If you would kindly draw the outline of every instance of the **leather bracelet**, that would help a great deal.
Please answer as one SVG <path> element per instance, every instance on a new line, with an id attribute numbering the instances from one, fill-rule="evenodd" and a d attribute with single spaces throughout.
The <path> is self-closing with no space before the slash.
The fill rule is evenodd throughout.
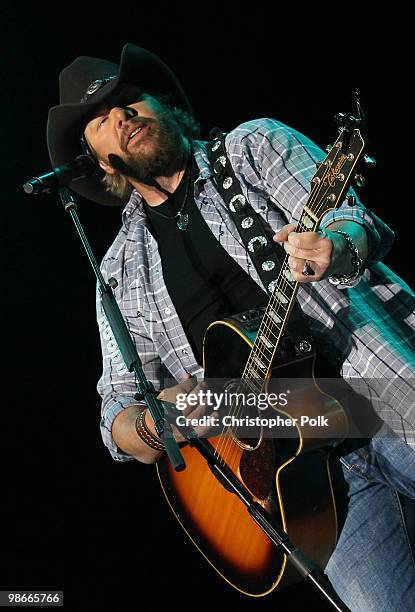
<path id="1" fill-rule="evenodd" d="M 135 426 L 137 433 L 146 445 L 155 450 L 160 451 L 165 451 L 164 445 L 148 428 L 145 421 L 145 417 L 147 409 L 143 409 L 137 417 L 136 421 Z"/>
<path id="2" fill-rule="evenodd" d="M 340 284 L 352 287 L 354 282 L 358 278 L 361 273 L 362 263 L 362 259 L 360 258 L 358 250 L 348 233 L 341 230 L 333 230 L 337 233 L 341 235 L 345 238 L 347 246 L 349 251 L 352 255 L 352 259 L 353 271 L 348 275 L 333 275 L 328 278 L 329 282 L 334 285 L 338 285 Z"/>

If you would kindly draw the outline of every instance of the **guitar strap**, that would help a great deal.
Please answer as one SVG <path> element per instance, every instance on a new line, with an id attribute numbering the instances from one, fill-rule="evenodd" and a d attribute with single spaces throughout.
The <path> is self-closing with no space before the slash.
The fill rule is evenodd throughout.
<path id="1" fill-rule="evenodd" d="M 269 296 L 271 295 L 285 257 L 285 251 L 282 246 L 272 240 L 274 233 L 272 229 L 260 215 L 256 213 L 242 191 L 226 152 L 225 143 L 226 134 L 217 129 L 210 132 L 216 134 L 208 144 L 208 156 L 211 165 L 216 186 L 238 231 L 253 264 Z M 311 337 L 305 317 L 296 299 L 287 324 L 286 333 L 291 339 L 296 347 L 310 346 Z M 299 352 L 311 352 L 311 349 Z M 308 346 L 303 344 L 307 341 Z"/>

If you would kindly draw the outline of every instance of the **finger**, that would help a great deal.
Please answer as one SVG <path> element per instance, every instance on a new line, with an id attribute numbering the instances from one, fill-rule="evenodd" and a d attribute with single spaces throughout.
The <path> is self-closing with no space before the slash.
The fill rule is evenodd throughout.
<path id="1" fill-rule="evenodd" d="M 196 377 L 191 375 L 187 372 L 183 380 L 183 381 L 178 387 L 181 391 L 188 392 L 194 388 L 198 383 L 198 381 Z"/>
<path id="2" fill-rule="evenodd" d="M 188 407 L 184 410 L 183 414 L 187 417 L 192 418 L 199 418 L 205 415 L 208 415 L 212 413 L 214 409 L 211 405 L 203 403 L 203 404 L 192 405 L 188 405 Z"/>
<path id="3" fill-rule="evenodd" d="M 215 411 L 214 410 L 213 406 L 206 404 L 199 404 L 196 406 L 192 406 L 190 411 L 185 415 L 191 418 L 199 418 L 205 415 L 208 415 Z"/>
<path id="4" fill-rule="evenodd" d="M 195 387 L 197 383 L 197 379 L 189 375 L 185 375 L 183 382 L 177 385 L 163 389 L 158 397 L 163 400 L 169 401 L 175 404 L 176 400 L 176 396 L 179 394 L 187 394 Z"/>
<path id="5" fill-rule="evenodd" d="M 321 233 L 321 236 L 318 232 L 307 231 L 305 232 L 291 232 L 288 237 L 288 241 L 292 246 L 308 249 L 319 248 L 323 246 L 325 239 Z"/>
<path id="6" fill-rule="evenodd" d="M 317 249 L 307 249 L 296 247 L 288 242 L 284 242 L 284 247 L 285 251 L 291 256 L 298 259 L 309 260 L 314 261 L 318 260 L 320 254 Z"/>
<path id="7" fill-rule="evenodd" d="M 219 426 L 213 427 L 210 425 L 206 426 L 200 426 L 196 427 L 196 432 L 199 438 L 210 438 L 219 436 L 221 433 Z"/>
<path id="8" fill-rule="evenodd" d="M 293 277 L 296 281 L 304 283 L 307 282 L 314 282 L 322 278 L 322 270 L 318 263 L 314 262 L 307 261 L 308 264 L 311 268 L 314 274 L 304 274 L 305 267 L 306 265 L 306 260 L 297 258 L 290 257 L 288 259 L 288 263 Z"/>
<path id="9" fill-rule="evenodd" d="M 305 265 L 305 259 L 296 258 L 291 256 L 289 256 L 288 260 L 288 264 L 290 269 L 293 274 L 294 278 L 296 273 L 301 273 Z"/>
<path id="10" fill-rule="evenodd" d="M 190 391 L 185 398 L 184 402 L 186 405 L 183 413 L 187 416 L 191 414 L 196 410 L 200 408 L 206 412 L 210 412 L 214 407 L 209 403 L 205 393 L 207 386 L 205 382 L 202 382 L 197 385 Z"/>
<path id="11" fill-rule="evenodd" d="M 297 226 L 297 224 L 287 224 L 282 228 L 273 236 L 273 240 L 276 242 L 284 242 L 287 240 L 290 233 L 296 230 Z"/>

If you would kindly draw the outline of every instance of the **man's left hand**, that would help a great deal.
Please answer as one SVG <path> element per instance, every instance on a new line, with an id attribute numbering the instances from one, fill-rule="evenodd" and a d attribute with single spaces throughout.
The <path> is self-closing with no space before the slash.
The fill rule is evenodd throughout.
<path id="1" fill-rule="evenodd" d="M 275 242 L 283 242 L 285 250 L 289 256 L 288 263 L 292 275 L 296 281 L 303 282 L 312 282 L 320 280 L 330 275 L 335 267 L 336 261 L 344 250 L 345 244 L 344 238 L 340 235 L 326 230 L 315 232 L 305 232 L 299 233 L 295 231 L 297 224 L 287 224 L 272 237 Z M 304 274 L 307 268 L 310 273 Z"/>

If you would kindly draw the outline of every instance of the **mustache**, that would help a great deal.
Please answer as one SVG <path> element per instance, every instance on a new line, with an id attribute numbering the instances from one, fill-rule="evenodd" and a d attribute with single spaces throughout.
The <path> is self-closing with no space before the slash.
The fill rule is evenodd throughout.
<path id="1" fill-rule="evenodd" d="M 122 151 L 126 152 L 130 134 L 135 129 L 140 125 L 144 127 L 156 123 L 155 119 L 138 115 L 133 116 L 126 124 L 121 133 L 120 140 L 120 147 Z"/>

